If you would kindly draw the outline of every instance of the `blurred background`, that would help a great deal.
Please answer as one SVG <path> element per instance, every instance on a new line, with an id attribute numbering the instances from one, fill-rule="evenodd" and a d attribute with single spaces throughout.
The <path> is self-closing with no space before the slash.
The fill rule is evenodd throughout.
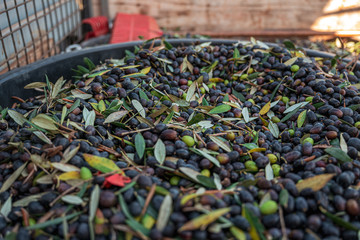
<path id="1" fill-rule="evenodd" d="M 358 58 L 360 53 L 360 0 L 256 0 L 114 0 L 0 0 L 0 74 L 21 66 L 61 53 L 104 44 L 159 38 L 220 38 L 249 40 L 251 36 L 264 41 L 279 42 L 285 39 L 290 39 L 300 46 L 325 51 L 344 56 L 353 55 Z"/>

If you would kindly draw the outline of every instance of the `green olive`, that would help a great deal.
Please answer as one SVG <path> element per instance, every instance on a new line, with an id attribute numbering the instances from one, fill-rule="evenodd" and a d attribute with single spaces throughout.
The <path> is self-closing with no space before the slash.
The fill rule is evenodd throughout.
<path id="1" fill-rule="evenodd" d="M 301 68 L 297 65 L 293 65 L 292 64 L 291 69 L 292 72 L 296 72 Z"/>
<path id="2" fill-rule="evenodd" d="M 90 179 L 92 178 L 92 174 L 90 170 L 86 167 L 81 167 L 80 171 L 80 175 L 81 179 L 86 180 Z"/>
<path id="3" fill-rule="evenodd" d="M 267 201 L 260 206 L 260 211 L 263 215 L 267 215 L 276 213 L 278 209 L 278 206 L 276 202 L 272 200 L 269 200 Z"/>
<path id="4" fill-rule="evenodd" d="M 194 146 L 195 142 L 195 139 L 194 141 L 193 137 L 187 135 L 182 137 L 182 141 L 185 142 L 188 147 L 190 147 Z"/>
<path id="5" fill-rule="evenodd" d="M 271 164 L 273 164 L 277 162 L 277 156 L 274 154 L 267 154 L 266 156 L 268 157 Z"/>
<path id="6" fill-rule="evenodd" d="M 172 176 L 170 180 L 170 184 L 174 186 L 177 186 L 180 180 L 180 177 L 178 176 Z"/>
<path id="7" fill-rule="evenodd" d="M 308 142 L 312 144 L 313 145 L 314 144 L 314 140 L 312 138 L 308 137 L 309 138 L 304 139 L 303 143 Z"/>

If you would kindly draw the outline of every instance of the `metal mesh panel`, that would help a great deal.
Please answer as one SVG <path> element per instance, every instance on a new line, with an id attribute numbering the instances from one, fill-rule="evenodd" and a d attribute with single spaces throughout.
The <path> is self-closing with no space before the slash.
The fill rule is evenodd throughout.
<path id="1" fill-rule="evenodd" d="M 0 74 L 10 70 L 59 53 L 64 50 L 67 46 L 80 40 L 81 36 L 81 12 L 83 5 L 82 0 L 0 0 Z"/>

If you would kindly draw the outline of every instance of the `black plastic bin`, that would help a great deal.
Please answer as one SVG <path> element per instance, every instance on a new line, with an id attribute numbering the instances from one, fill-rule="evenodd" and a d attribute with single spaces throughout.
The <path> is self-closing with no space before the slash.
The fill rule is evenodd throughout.
<path id="1" fill-rule="evenodd" d="M 95 64 L 110 58 L 119 59 L 125 56 L 125 50 L 133 50 L 135 46 L 142 44 L 142 40 L 136 42 L 132 42 L 110 45 L 101 46 L 62 54 L 42 60 L 14 70 L 0 76 L 0 89 L 1 93 L 0 98 L 0 106 L 10 106 L 15 100 L 10 97 L 13 96 L 18 96 L 25 99 L 35 95 L 33 90 L 28 90 L 24 89 L 24 86 L 35 81 L 45 81 L 45 73 L 51 81 L 55 81 L 62 76 L 66 79 L 70 79 L 74 73 L 70 70 L 78 65 L 84 65 L 83 58 L 86 57 L 90 58 Z M 206 40 L 186 39 L 171 39 L 167 41 L 172 44 L 174 47 L 184 45 L 191 45 L 195 43 L 210 42 L 214 44 L 232 44 L 238 42 L 234 40 L 228 40 L 210 39 Z M 311 50 L 307 50 L 307 55 L 311 57 L 316 57 L 333 58 L 332 54 Z M 360 69 L 360 63 L 358 63 L 357 68 Z M 161 43 L 158 40 L 156 44 Z M 268 44 L 272 46 L 276 44 Z"/>

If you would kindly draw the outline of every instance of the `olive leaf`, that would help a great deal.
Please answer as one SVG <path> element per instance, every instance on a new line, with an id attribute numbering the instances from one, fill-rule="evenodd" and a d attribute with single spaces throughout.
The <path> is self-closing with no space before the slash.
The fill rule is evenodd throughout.
<path id="1" fill-rule="evenodd" d="M 82 212 L 75 212 L 71 214 L 66 216 L 61 216 L 61 217 L 50 220 L 40 223 L 35 224 L 28 227 L 26 228 L 29 230 L 33 230 L 45 228 L 49 226 L 54 226 L 63 222 L 64 219 L 69 220 L 78 216 L 84 213 Z"/>
<path id="2" fill-rule="evenodd" d="M 114 161 L 111 160 L 106 158 L 88 154 L 83 154 L 83 156 L 86 162 L 88 162 L 91 167 L 95 168 L 95 169 L 104 173 L 108 173 L 110 172 L 117 171 L 121 173 L 123 173 L 121 169 L 116 165 Z"/>
<path id="3" fill-rule="evenodd" d="M 121 119 L 123 117 L 128 114 L 128 111 L 126 110 L 121 110 L 123 111 L 119 111 L 111 113 L 106 119 L 105 118 L 104 124 L 107 123 L 111 123 Z"/>
<path id="4" fill-rule="evenodd" d="M 264 235 L 265 228 L 260 221 L 250 209 L 245 205 L 242 211 L 242 215 L 247 219 L 250 224 L 251 228 L 249 233 L 252 239 L 257 239 L 266 240 L 266 239 Z"/>
<path id="5" fill-rule="evenodd" d="M 145 148 L 146 146 L 145 141 L 141 133 L 137 133 L 139 134 L 136 134 L 134 144 L 135 142 L 135 148 L 137 153 L 140 159 L 141 158 L 142 158 L 145 152 Z"/>
<path id="6" fill-rule="evenodd" d="M 262 108 L 259 113 L 260 115 L 264 115 L 270 110 L 271 106 L 271 102 L 269 100 L 269 102 L 265 104 Z"/>
<path id="7" fill-rule="evenodd" d="M 145 118 L 146 117 L 146 113 L 144 108 L 143 107 L 140 102 L 134 99 L 134 100 L 131 101 L 133 106 L 134 106 L 134 107 L 138 112 L 141 116 Z"/>
<path id="8" fill-rule="evenodd" d="M 48 144 L 52 144 L 52 142 L 43 132 L 39 131 L 35 131 L 34 134 L 40 139 L 44 142 Z"/>
<path id="9" fill-rule="evenodd" d="M 158 139 L 157 142 L 154 147 L 154 154 L 156 159 L 160 164 L 161 166 L 165 160 L 166 154 L 166 150 L 165 145 L 161 139 Z"/>
<path id="10" fill-rule="evenodd" d="M 191 126 L 192 125 L 200 122 L 205 119 L 205 118 L 204 114 L 200 113 L 198 113 L 192 117 L 187 124 L 187 126 Z"/>
<path id="11" fill-rule="evenodd" d="M 348 151 L 348 147 L 346 142 L 343 136 L 343 133 L 341 133 L 340 136 L 340 147 L 343 152 L 347 153 Z"/>
<path id="12" fill-rule="evenodd" d="M 186 101 L 190 102 L 189 101 L 191 100 L 195 93 L 196 87 L 196 82 L 194 81 L 190 86 L 187 92 Z"/>
<path id="13" fill-rule="evenodd" d="M 199 155 L 201 155 L 213 163 L 215 166 L 220 167 L 220 164 L 218 160 L 214 157 L 204 151 L 203 151 L 199 149 L 194 148 L 190 148 L 188 149 L 194 152 Z"/>
<path id="14" fill-rule="evenodd" d="M 244 107 L 242 110 L 242 115 L 246 123 L 248 123 L 250 121 L 249 112 L 247 107 Z"/>
<path id="15" fill-rule="evenodd" d="M 88 126 L 94 126 L 94 122 L 95 122 L 96 115 L 94 110 L 89 111 L 85 106 L 83 109 L 83 118 L 85 122 L 85 129 Z"/>
<path id="16" fill-rule="evenodd" d="M 73 195 L 66 195 L 62 197 L 61 200 L 67 203 L 75 205 L 80 205 L 84 202 L 83 201 L 80 197 Z"/>
<path id="17" fill-rule="evenodd" d="M 3 184 L 0 190 L 0 193 L 4 192 L 9 189 L 12 185 L 17 179 L 21 174 L 22 172 L 25 168 L 27 164 L 28 163 L 24 163 L 24 164 L 15 170 L 11 175 Z"/>
<path id="18" fill-rule="evenodd" d="M 142 89 L 139 89 L 139 94 L 140 98 L 145 100 L 148 101 L 149 101 L 149 98 L 148 97 Z"/>
<path id="19" fill-rule="evenodd" d="M 268 181 L 272 180 L 274 177 L 274 175 L 272 167 L 271 167 L 270 163 L 268 163 L 265 168 L 265 176 Z"/>
<path id="20" fill-rule="evenodd" d="M 283 63 L 287 66 L 291 66 L 292 65 L 297 61 L 298 57 L 294 57 L 292 58 L 291 58 L 285 62 Z"/>
<path id="21" fill-rule="evenodd" d="M 2 206 L 0 211 L 1 215 L 5 217 L 6 219 L 8 215 L 11 211 L 12 207 L 12 198 L 11 196 L 9 197 L 8 198 Z"/>
<path id="22" fill-rule="evenodd" d="M 285 113 L 283 114 L 291 112 L 297 109 L 301 109 L 299 108 L 303 107 L 309 103 L 307 102 L 302 102 L 295 104 L 286 109 L 283 113 Z"/>
<path id="23" fill-rule="evenodd" d="M 222 208 L 209 212 L 211 213 L 200 215 L 200 216 L 193 219 L 183 225 L 178 231 L 179 232 L 193 230 L 204 228 L 218 219 L 223 215 L 229 212 L 230 210 L 230 208 Z"/>
<path id="24" fill-rule="evenodd" d="M 336 174 L 320 174 L 322 175 L 317 175 L 313 177 L 307 178 L 301 181 L 299 181 L 296 185 L 296 187 L 300 193 L 304 188 L 311 188 L 314 192 L 318 191 L 324 187 L 335 175 Z"/>
<path id="25" fill-rule="evenodd" d="M 231 108 L 232 107 L 226 104 L 222 104 L 222 105 L 217 106 L 209 111 L 209 114 L 217 114 L 226 112 L 230 110 Z"/>
<path id="26" fill-rule="evenodd" d="M 55 131 L 58 130 L 58 129 L 55 124 L 55 121 L 49 116 L 45 114 L 39 114 L 31 120 L 31 122 L 39 127 L 47 130 L 51 130 Z"/>
<path id="27" fill-rule="evenodd" d="M 17 201 L 13 203 L 13 207 L 25 207 L 31 202 L 39 200 L 42 196 L 48 193 L 49 192 L 43 192 L 41 193 L 30 195 L 21 199 L 20 199 Z"/>
<path id="28" fill-rule="evenodd" d="M 324 208 L 321 206 L 319 206 L 320 211 L 327 217 L 333 221 L 336 225 L 343 227 L 346 229 L 356 231 L 360 231 L 360 229 L 349 222 L 344 220 L 340 217 L 333 214 L 329 212 Z"/>
<path id="29" fill-rule="evenodd" d="M 55 162 L 51 163 L 52 166 L 57 169 L 63 172 L 67 172 L 78 171 L 79 173 L 80 169 L 79 168 L 73 165 L 59 162 Z"/>
<path id="30" fill-rule="evenodd" d="M 230 231 L 234 237 L 238 240 L 245 240 L 247 239 L 246 235 L 243 230 L 240 229 L 235 226 L 231 226 L 230 229 Z"/>
<path id="31" fill-rule="evenodd" d="M 221 190 L 222 188 L 221 180 L 219 175 L 215 173 L 213 173 L 214 178 L 214 182 L 216 186 L 217 191 L 218 190 Z"/>
<path id="32" fill-rule="evenodd" d="M 63 77 L 60 77 L 56 82 L 54 85 L 54 87 L 52 89 L 50 97 L 53 99 L 57 97 L 60 92 L 62 87 L 66 81 L 66 80 L 63 79 Z"/>
<path id="33" fill-rule="evenodd" d="M 343 163 L 347 162 L 351 162 L 352 160 L 344 151 L 340 149 L 335 147 L 333 147 L 325 149 L 325 152 L 339 160 L 339 162 Z"/>
<path id="34" fill-rule="evenodd" d="M 224 141 L 220 140 L 218 137 L 210 135 L 209 138 L 220 147 L 227 152 L 231 152 L 232 151 L 229 146 L 224 143 Z"/>
<path id="35" fill-rule="evenodd" d="M 297 124 L 298 128 L 301 128 L 303 125 L 306 119 L 306 116 L 307 110 L 302 111 L 299 115 L 297 120 Z"/>
<path id="36" fill-rule="evenodd" d="M 67 108 L 65 104 L 62 109 L 62 113 L 60 123 L 62 125 L 67 115 Z"/>
<path id="37" fill-rule="evenodd" d="M 8 113 L 11 118 L 19 125 L 22 126 L 27 120 L 23 115 L 16 111 L 12 110 L 8 110 Z"/>
<path id="38" fill-rule="evenodd" d="M 71 90 L 71 94 L 72 94 L 74 98 L 78 98 L 86 100 L 92 98 L 93 96 L 92 94 L 88 94 L 79 92 L 78 90 L 74 89 L 75 90 Z"/>
<path id="39" fill-rule="evenodd" d="M 269 123 L 268 127 L 270 131 L 275 138 L 278 138 L 279 136 L 279 129 L 276 123 L 274 123 L 271 121 L 269 121 Z"/>
<path id="40" fill-rule="evenodd" d="M 47 86 L 48 85 L 44 82 L 33 82 L 28 84 L 23 88 L 26 89 L 30 89 L 39 88 L 43 88 Z"/>
<path id="41" fill-rule="evenodd" d="M 281 190 L 279 196 L 279 204 L 284 207 L 287 208 L 288 204 L 289 194 L 288 190 L 284 188 L 284 189 Z"/>
<path id="42" fill-rule="evenodd" d="M 156 223 L 156 229 L 160 231 L 161 233 L 168 223 L 170 216 L 172 212 L 172 207 L 173 203 L 172 202 L 172 198 L 170 194 L 169 194 L 167 195 L 166 195 L 160 207 L 158 217 Z"/>

